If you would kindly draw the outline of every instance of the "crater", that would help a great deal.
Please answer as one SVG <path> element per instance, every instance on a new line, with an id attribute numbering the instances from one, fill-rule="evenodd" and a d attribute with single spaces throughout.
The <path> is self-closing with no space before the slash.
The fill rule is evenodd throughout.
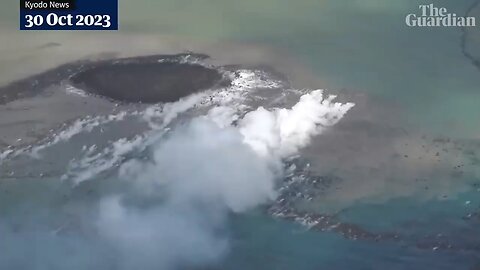
<path id="1" fill-rule="evenodd" d="M 170 61 L 161 61 L 150 58 L 135 58 L 131 59 L 116 59 L 118 60 L 94 64 L 82 70 L 71 77 L 70 80 L 74 86 L 87 92 L 122 102 L 149 103 L 174 102 L 185 96 L 212 88 L 228 85 L 230 82 L 226 80 L 219 71 L 198 64 Z"/>

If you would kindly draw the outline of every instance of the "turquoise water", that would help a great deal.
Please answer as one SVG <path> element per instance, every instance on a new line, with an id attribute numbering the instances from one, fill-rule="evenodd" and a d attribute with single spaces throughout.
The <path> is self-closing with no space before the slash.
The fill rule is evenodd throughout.
<path id="1" fill-rule="evenodd" d="M 394 230 L 400 226 L 405 226 L 406 230 L 411 229 L 408 225 L 409 222 L 415 222 L 419 224 L 415 230 L 420 233 L 436 232 L 440 233 L 444 229 L 449 227 L 449 222 L 454 220 L 458 228 L 468 227 L 460 219 L 477 210 L 480 204 L 479 191 L 472 191 L 461 194 L 456 198 L 452 199 L 433 200 L 423 201 L 413 198 L 408 198 L 394 199 L 384 204 L 360 203 L 340 213 L 340 218 L 345 221 L 361 225 L 373 230 L 380 231 L 389 231 Z M 377 221 L 373 224 L 371 220 Z"/>
<path id="2" fill-rule="evenodd" d="M 271 220 L 259 215 L 251 215 L 234 221 L 232 228 L 235 232 L 232 253 L 220 269 L 334 269 L 403 269 L 407 268 L 412 269 L 469 269 L 478 259 L 474 252 L 433 252 L 429 250 L 421 250 L 403 243 L 364 241 L 354 241 L 345 239 L 335 233 L 319 233 L 312 231 L 307 231 L 302 227 L 293 225 L 287 222 Z"/>

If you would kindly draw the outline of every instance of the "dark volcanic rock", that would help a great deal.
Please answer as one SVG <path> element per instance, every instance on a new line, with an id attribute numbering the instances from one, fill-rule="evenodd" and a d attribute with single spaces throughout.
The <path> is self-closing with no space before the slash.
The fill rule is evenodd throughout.
<path id="1" fill-rule="evenodd" d="M 124 102 L 141 102 L 145 103 L 172 102 L 189 95 L 209 88 L 216 87 L 224 83 L 222 74 L 215 70 L 196 64 L 173 62 L 117 61 L 113 63 L 103 63 L 96 65 L 77 74 L 71 78 L 71 82 L 77 87 L 88 92 Z"/>

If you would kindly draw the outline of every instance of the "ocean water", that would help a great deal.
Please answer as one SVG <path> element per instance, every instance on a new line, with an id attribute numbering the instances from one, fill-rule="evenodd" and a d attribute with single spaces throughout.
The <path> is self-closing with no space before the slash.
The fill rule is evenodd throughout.
<path id="1" fill-rule="evenodd" d="M 480 144 L 480 70 L 462 52 L 462 31 L 458 28 L 413 29 L 405 26 L 405 14 L 417 12 L 419 4 L 432 3 L 462 15 L 476 2 L 472 0 L 401 1 L 361 0 L 336 1 L 332 0 L 304 1 L 268 0 L 257 1 L 185 0 L 167 1 L 145 0 L 132 1 L 120 0 L 121 32 L 104 35 L 96 33 L 21 33 L 17 31 L 16 2 L 0 2 L 0 80 L 2 84 L 48 69 L 60 63 L 98 54 L 120 51 L 124 54 L 147 54 L 186 48 L 218 52 L 218 60 L 238 61 L 243 56 L 233 48 L 241 48 L 249 57 L 275 64 L 279 57 L 291 65 L 279 64 L 279 70 L 290 70 L 294 88 L 324 88 L 345 91 L 374 98 L 382 106 L 395 108 L 390 115 L 372 117 L 402 130 L 409 135 L 401 138 L 398 148 L 419 159 L 407 165 L 394 163 L 390 166 L 371 158 L 373 165 L 364 166 L 346 157 L 330 160 L 312 146 L 308 157 L 316 157 L 312 164 L 316 173 L 348 179 L 335 180 L 311 200 L 293 199 L 295 209 L 315 215 L 333 216 L 332 225 L 311 227 L 267 214 L 265 206 L 239 214 L 229 214 L 226 228 L 229 244 L 228 251 L 206 269 L 478 269 L 480 265 Z M 45 222 L 46 226 L 59 227 L 71 212 L 86 211 L 88 202 L 117 190 L 118 186 L 100 180 L 115 178 L 116 164 L 72 191 L 69 186 L 58 178 L 66 173 L 71 178 L 79 177 L 88 166 L 73 166 L 71 160 L 83 160 L 79 150 L 84 145 L 96 145 L 100 149 L 119 136 L 116 132 L 132 137 L 130 123 L 111 127 L 103 134 L 96 126 L 91 133 L 76 136 L 49 149 L 40 161 L 22 157 L 2 166 L 3 192 L 0 196 L 0 220 L 22 224 L 37 212 L 59 211 L 58 221 Z M 427 166 L 422 162 L 439 151 L 448 157 L 438 165 Z M 472 30 L 468 37 L 474 41 L 466 47 L 475 55 L 478 33 Z M 52 259 L 57 253 L 65 256 L 57 242 L 44 241 L 52 248 Z M 428 156 L 422 148 L 423 136 L 436 148 Z M 69 255 L 78 254 L 90 258 L 72 243 Z M 23 250 L 25 246 L 13 247 L 0 245 L 0 250 Z M 375 147 L 365 140 L 366 153 L 375 152 Z M 380 172 L 364 174 L 365 167 Z M 43 50 L 37 46 L 59 43 Z M 318 164 L 332 163 L 327 169 Z M 455 166 L 467 167 L 461 173 Z M 341 223 L 347 229 L 335 230 Z M 370 236 L 362 237 L 362 232 L 368 232 Z M 129 156 L 143 155 L 138 151 Z M 25 236 L 24 241 L 35 239 Z"/>

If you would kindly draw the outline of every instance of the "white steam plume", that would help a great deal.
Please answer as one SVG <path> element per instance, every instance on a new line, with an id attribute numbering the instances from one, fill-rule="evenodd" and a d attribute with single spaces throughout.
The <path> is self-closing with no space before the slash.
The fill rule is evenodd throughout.
<path id="1" fill-rule="evenodd" d="M 270 111 L 262 107 L 254 111 L 247 113 L 239 122 L 240 132 L 244 137 L 244 141 L 256 151 L 261 156 L 273 158 L 284 158 L 296 154 L 299 149 L 308 145 L 312 137 L 321 133 L 326 128 L 334 125 L 355 105 L 352 103 L 345 104 L 333 102 L 336 96 L 331 95 L 324 99 L 323 90 L 315 90 L 308 94 L 303 95 L 298 103 L 290 109 L 281 108 L 277 108 Z M 230 107 L 212 109 L 208 116 L 218 124 L 222 126 L 228 125 L 239 118 Z"/>
<path id="2" fill-rule="evenodd" d="M 275 181 L 281 174 L 281 159 L 297 153 L 298 149 L 307 145 L 311 137 L 320 133 L 323 129 L 336 123 L 354 104 L 332 103 L 333 97 L 323 99 L 322 91 L 315 91 L 303 96 L 297 104 L 290 109 L 276 109 L 271 111 L 261 108 L 247 114 L 239 121 L 238 128 L 229 124 L 238 119 L 233 110 L 223 107 L 212 109 L 207 117 L 201 117 L 193 120 L 185 126 L 177 127 L 167 138 L 153 146 L 152 160 L 149 164 L 132 160 L 121 167 L 120 172 L 121 177 L 134 187 L 136 196 L 142 198 L 161 199 L 163 204 L 144 210 L 122 204 L 121 199 L 128 198 L 129 194 L 118 197 L 105 199 L 102 203 L 98 224 L 100 232 L 116 247 L 120 248 L 121 256 L 126 260 L 122 265 L 160 266 L 161 269 L 197 265 L 214 261 L 222 256 L 227 250 L 227 239 L 217 230 L 222 228 L 229 212 L 241 213 L 275 198 Z"/>
<path id="3" fill-rule="evenodd" d="M 160 205 L 150 205 L 143 209 L 121 202 L 128 200 L 132 193 L 122 194 L 118 197 L 102 199 L 97 225 L 100 234 L 117 249 L 125 269 L 133 269 L 140 264 L 143 269 L 172 269 L 178 267 L 195 266 L 214 261 L 227 251 L 227 239 L 216 231 L 222 228 L 228 212 L 243 212 L 275 197 L 274 185 L 275 171 L 268 162 L 243 143 L 241 134 L 233 128 L 221 128 L 206 119 L 196 119 L 187 125 L 176 129 L 163 141 L 153 146 L 152 160 L 149 164 L 133 161 L 126 163 L 120 170 L 120 177 L 133 187 L 136 198 L 163 201 Z"/>
<path id="4" fill-rule="evenodd" d="M 187 269 L 214 263 L 229 251 L 226 223 L 229 213 L 242 213 L 275 198 L 275 180 L 282 176 L 281 160 L 297 153 L 300 148 L 306 146 L 312 137 L 321 133 L 323 129 L 336 123 L 354 105 L 333 103 L 334 96 L 323 99 L 322 91 L 318 90 L 302 96 L 299 102 L 290 109 L 259 109 L 240 116 L 235 108 L 219 107 L 211 110 L 206 116 L 198 117 L 172 129 L 167 135 L 149 146 L 148 160 L 143 157 L 131 160 L 119 166 L 118 173 L 121 188 L 110 190 L 108 196 L 100 196 L 97 202 L 85 202 L 89 215 L 81 211 L 74 220 L 81 220 L 81 229 L 76 230 L 74 225 L 65 225 L 51 233 L 24 232 L 9 229 L 7 225 L 0 224 L 0 231 L 4 236 L 10 249 L 6 255 L 0 254 L 0 268 L 11 269 L 115 269 L 123 270 L 136 269 Z M 42 239 L 45 249 L 25 247 L 36 239 Z M 24 260 L 24 252 L 35 254 L 36 261 Z M 52 256 L 52 250 L 57 250 L 63 256 Z"/>

